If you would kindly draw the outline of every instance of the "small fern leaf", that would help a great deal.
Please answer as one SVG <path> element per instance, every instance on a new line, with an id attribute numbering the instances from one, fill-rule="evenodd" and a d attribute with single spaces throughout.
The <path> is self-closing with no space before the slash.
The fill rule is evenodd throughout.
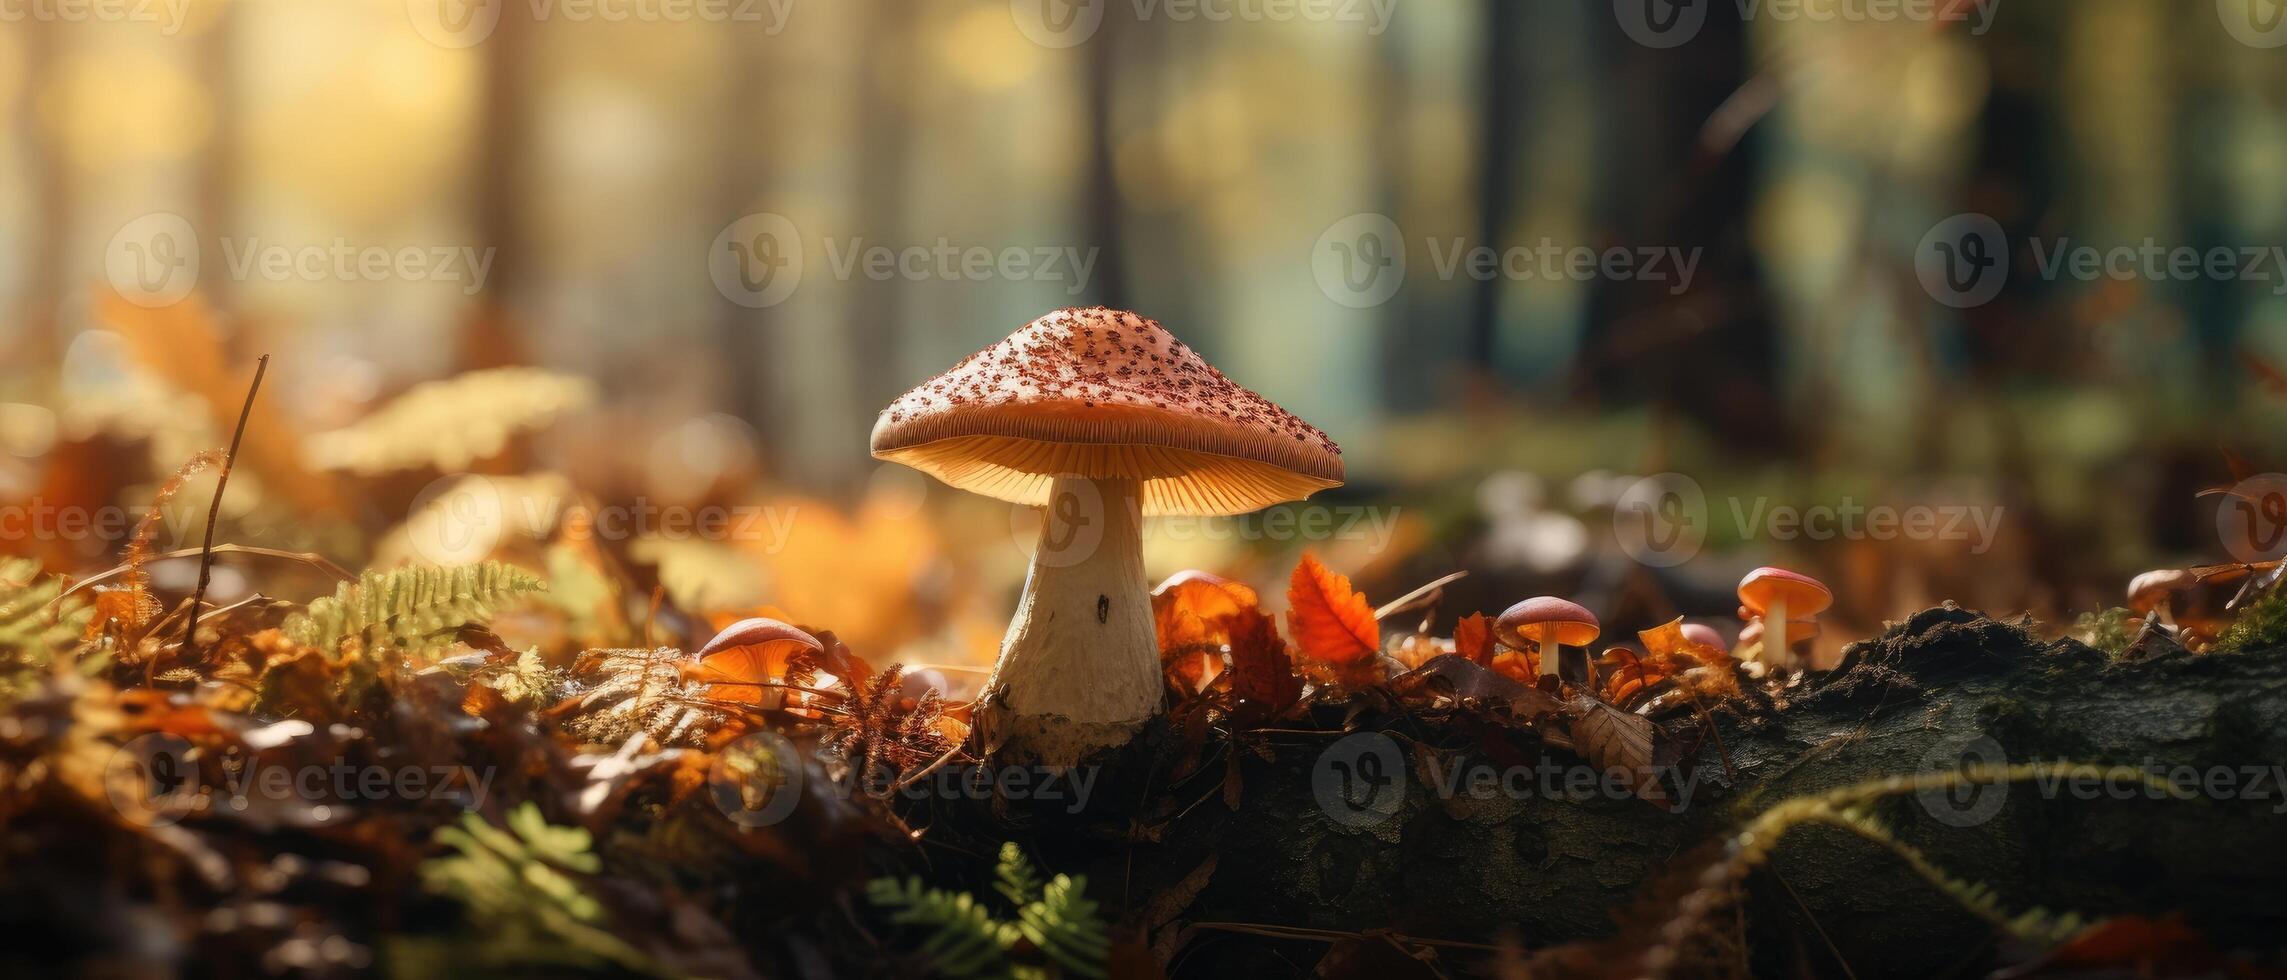
<path id="1" fill-rule="evenodd" d="M 891 922 L 925 930 L 929 933 L 919 948 L 936 970 L 952 977 L 1004 977 L 1012 973 L 1005 954 L 1018 938 L 1017 928 L 998 921 L 970 895 L 929 888 L 917 877 L 900 882 L 881 878 L 868 884 L 868 898 L 874 905 L 890 912 Z"/>
<path id="2" fill-rule="evenodd" d="M 77 596 L 61 597 L 64 586 L 62 577 L 43 575 L 37 561 L 19 558 L 0 558 L 0 701 L 9 698 L 20 685 L 78 644 L 92 617 L 93 607 Z"/>
<path id="3" fill-rule="evenodd" d="M 1100 978 L 1105 977 L 1109 955 L 1109 935 L 1096 903 L 1085 897 L 1085 879 L 1058 875 L 1041 889 L 1041 900 L 1025 905 L 1019 912 L 1018 928 L 1023 936 L 1072 974 L 1083 977 Z"/>
<path id="4" fill-rule="evenodd" d="M 286 619 L 284 633 L 295 642 L 329 651 L 337 651 L 345 640 L 358 639 L 368 650 L 383 647 L 416 652 L 440 647 L 458 627 L 485 621 L 500 608 L 521 597 L 546 589 L 542 579 L 514 566 L 489 562 L 448 568 L 416 567 L 384 572 L 367 571 L 357 582 L 342 584 L 333 596 L 317 599 L 307 609 Z"/>
<path id="5" fill-rule="evenodd" d="M 996 870 L 995 890 L 1015 906 L 1022 907 L 1039 899 L 1042 884 L 1036 871 L 1019 846 L 1014 841 L 1004 843 Z"/>

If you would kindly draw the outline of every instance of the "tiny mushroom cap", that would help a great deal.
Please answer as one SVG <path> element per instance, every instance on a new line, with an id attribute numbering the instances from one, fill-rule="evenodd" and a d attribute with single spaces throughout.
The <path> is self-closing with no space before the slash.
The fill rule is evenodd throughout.
<path id="1" fill-rule="evenodd" d="M 1681 628 L 1683 638 L 1689 642 L 1727 651 L 1730 645 L 1718 630 L 1711 626 L 1700 623 L 1686 623 Z"/>
<path id="2" fill-rule="evenodd" d="M 1814 616 L 1828 608 L 1832 601 L 1832 594 L 1826 586 L 1815 579 L 1786 569 L 1766 566 L 1756 569 L 1743 578 L 1738 587 L 1738 596 L 1747 609 L 1757 616 L 1762 616 L 1775 601 L 1784 605 L 1789 618 Z"/>
<path id="3" fill-rule="evenodd" d="M 814 635 L 784 622 L 766 617 L 755 617 L 738 621 L 725 628 L 703 646 L 696 655 L 701 658 L 736 648 L 747 647 L 774 649 L 783 643 L 807 649 L 814 653 L 823 653 L 823 646 Z"/>
<path id="4" fill-rule="evenodd" d="M 1495 622 L 1496 637 L 1513 649 L 1524 650 L 1531 644 L 1566 646 L 1586 646 L 1600 635 L 1600 623 L 1590 611 L 1576 603 L 1558 597 L 1542 596 L 1525 600 L 1509 608 Z"/>
<path id="5" fill-rule="evenodd" d="M 810 633 L 776 619 L 758 617 L 738 621 L 725 628 L 697 651 L 697 678 L 712 682 L 750 685 L 737 695 L 745 700 L 768 704 L 777 702 L 778 691 L 772 691 L 769 696 L 752 684 L 784 675 L 796 656 L 822 658 L 826 651 L 823 643 Z"/>
<path id="6" fill-rule="evenodd" d="M 1133 313 L 1099 307 L 1052 311 L 899 398 L 881 414 L 870 438 L 873 455 L 927 472 L 954 487 L 1019 504 L 1043 505 L 1057 477 L 1141 481 L 1141 515 L 1230 516 L 1305 497 L 1344 482 L 1340 450 L 1323 432 L 1230 380 L 1154 321 Z"/>
<path id="7" fill-rule="evenodd" d="M 2187 569 L 2162 569 L 2145 572 L 2132 579 L 2128 587 L 2128 600 L 2130 608 L 2140 614 L 2150 613 L 2173 592 L 2187 590 L 2198 584 L 2198 577 Z"/>

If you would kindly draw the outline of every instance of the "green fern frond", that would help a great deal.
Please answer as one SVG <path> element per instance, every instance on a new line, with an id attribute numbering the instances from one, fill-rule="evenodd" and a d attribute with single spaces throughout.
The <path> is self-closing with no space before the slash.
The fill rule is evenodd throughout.
<path id="1" fill-rule="evenodd" d="M 509 814 L 507 828 L 495 827 L 473 812 L 464 814 L 459 825 L 438 830 L 437 840 L 453 848 L 452 854 L 428 860 L 420 868 L 424 884 L 432 891 L 461 902 L 477 932 L 486 936 L 485 954 L 501 963 L 564 965 L 592 969 L 610 965 L 645 974 L 672 975 L 665 967 L 609 932 L 605 909 L 574 876 L 594 874 L 601 868 L 587 830 L 549 825 L 533 803 L 527 802 Z"/>
<path id="2" fill-rule="evenodd" d="M 1096 903 L 1085 897 L 1085 877 L 1074 878 L 1059 874 L 1043 887 L 1040 900 L 1026 905 L 1019 911 L 1018 927 L 1025 937 L 1073 975 L 1091 978 L 1105 978 L 1109 954 L 1109 935 Z"/>
<path id="3" fill-rule="evenodd" d="M 898 881 L 883 879 L 868 884 L 869 900 L 892 913 L 891 922 L 928 931 L 919 949 L 937 970 L 953 977 L 1044 978 L 1063 975 L 1104 978 L 1109 957 L 1109 936 L 1097 904 L 1085 897 L 1085 879 L 1058 875 L 1044 884 L 1019 846 L 1012 842 L 1004 844 L 996 868 L 994 890 L 1016 907 L 1014 921 L 997 918 L 970 894 L 930 888 L 917 877 Z M 1011 958 L 1021 943 L 1029 943 L 1050 963 L 1027 962 Z"/>
<path id="4" fill-rule="evenodd" d="M 454 629 L 489 618 L 498 608 L 526 594 L 543 590 L 546 585 L 535 575 L 505 564 L 489 562 L 452 568 L 418 567 L 385 572 L 368 571 L 356 582 L 341 585 L 333 596 L 315 600 L 307 609 L 286 619 L 284 633 L 295 642 L 329 651 L 337 650 L 345 640 L 360 639 L 368 650 L 380 647 L 417 651 L 442 645 Z"/>
<path id="5" fill-rule="evenodd" d="M 1014 926 L 998 921 L 970 895 L 928 887 L 917 877 L 902 882 L 880 878 L 868 884 L 870 902 L 889 911 L 891 922 L 927 930 L 928 935 L 919 948 L 937 970 L 953 977 L 1004 977 L 1012 972 L 1005 955 L 1020 935 Z"/>
<path id="6" fill-rule="evenodd" d="M 597 395 L 593 381 L 530 367 L 509 367 L 469 372 L 450 379 L 420 384 L 351 426 L 313 437 L 308 444 L 308 456 L 317 467 L 369 476 L 427 467 L 446 472 L 464 470 L 477 461 L 499 455 L 514 435 L 546 426 L 560 416 L 587 406 Z"/>
<path id="7" fill-rule="evenodd" d="M 49 666 L 57 655 L 78 645 L 92 614 L 92 606 L 76 595 L 57 601 L 65 586 L 62 577 L 44 575 L 37 561 L 20 558 L 0 558 L 0 701 L 12 696 L 23 681 Z"/>
<path id="8" fill-rule="evenodd" d="M 1038 899 L 1042 884 L 1033 866 L 1016 842 L 1004 842 L 996 869 L 995 890 L 1014 905 L 1021 907 Z"/>

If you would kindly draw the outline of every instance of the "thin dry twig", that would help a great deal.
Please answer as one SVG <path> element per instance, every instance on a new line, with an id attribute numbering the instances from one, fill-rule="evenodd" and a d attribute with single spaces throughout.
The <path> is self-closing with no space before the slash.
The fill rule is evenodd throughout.
<path id="1" fill-rule="evenodd" d="M 201 605 L 210 582 L 213 552 L 223 496 L 242 443 L 253 405 L 265 374 L 270 355 L 264 354 L 259 359 L 217 479 L 217 485 L 210 505 L 200 556 L 199 570 L 189 608 L 182 645 L 183 660 L 196 657 L 196 633 Z M 150 667 L 154 670 L 159 658 L 153 656 Z"/>

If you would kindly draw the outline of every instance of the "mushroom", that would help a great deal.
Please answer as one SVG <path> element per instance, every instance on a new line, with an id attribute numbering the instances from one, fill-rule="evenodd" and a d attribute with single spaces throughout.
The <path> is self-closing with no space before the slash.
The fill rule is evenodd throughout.
<path id="1" fill-rule="evenodd" d="M 2186 569 L 2160 569 L 2142 573 L 2134 577 L 2128 585 L 2127 596 L 2128 606 L 2140 616 L 2148 615 L 2156 609 L 2172 613 L 2168 608 L 2175 593 L 2191 589 L 2199 583 L 2198 576 Z"/>
<path id="2" fill-rule="evenodd" d="M 1800 635 L 1798 623 L 1814 623 L 1816 615 L 1831 606 L 1832 595 L 1827 587 L 1813 578 L 1786 569 L 1767 566 L 1749 572 L 1739 584 L 1737 594 L 1744 607 L 1742 618 L 1752 617 L 1762 624 L 1772 620 L 1790 623 L 1779 644 L 1763 643 L 1761 659 L 1777 667 L 1798 668 L 1802 665 L 1790 648 Z"/>
<path id="3" fill-rule="evenodd" d="M 1322 432 L 1226 378 L 1150 318 L 1098 307 L 1050 312 L 894 401 L 881 415 L 872 433 L 873 455 L 927 472 L 951 486 L 1045 510 L 1039 541 L 1016 612 L 977 707 L 978 731 L 987 750 L 1052 766 L 1073 764 L 1095 751 L 1123 744 L 1163 706 L 1160 665 L 1141 551 L 1141 517 L 1165 515 L 1219 516 L 1245 513 L 1342 484 L 1341 452 Z"/>
<path id="4" fill-rule="evenodd" d="M 1680 628 L 1684 639 L 1693 644 L 1702 645 L 1728 654 L 1730 645 L 1714 627 L 1701 623 L 1686 623 Z"/>
<path id="5" fill-rule="evenodd" d="M 694 679 L 728 688 L 726 699 L 751 703 L 763 707 L 776 707 L 783 703 L 783 690 L 759 686 L 785 674 L 795 659 L 806 656 L 814 660 L 825 656 L 825 645 L 812 634 L 776 619 L 758 617 L 740 620 L 722 630 L 695 653 Z"/>
<path id="6" fill-rule="evenodd" d="M 1600 636 L 1600 623 L 1591 612 L 1576 603 L 1555 596 L 1541 596 L 1521 601 L 1502 613 L 1495 623 L 1495 636 L 1511 648 L 1522 650 L 1530 643 L 1538 649 L 1540 684 L 1544 689 L 1556 688 L 1559 676 L 1559 657 L 1564 646 L 1586 646 Z"/>

